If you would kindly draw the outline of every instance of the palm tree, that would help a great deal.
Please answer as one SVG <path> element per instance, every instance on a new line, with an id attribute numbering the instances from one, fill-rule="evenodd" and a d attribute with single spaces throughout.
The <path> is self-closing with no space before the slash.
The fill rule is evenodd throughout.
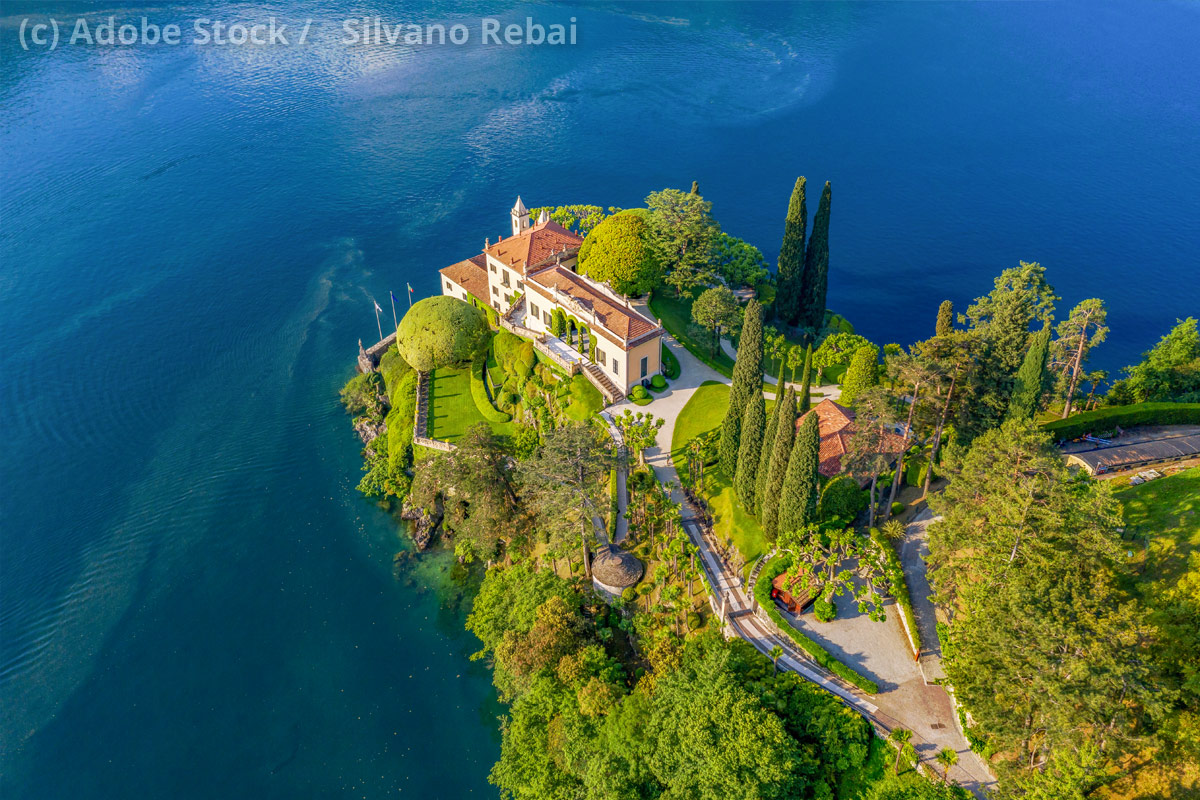
<path id="1" fill-rule="evenodd" d="M 894 764 L 894 773 L 899 775 L 899 764 L 901 759 L 910 752 L 914 752 L 911 744 L 911 740 L 913 735 L 912 731 L 901 728 L 895 728 L 889 734 L 888 740 L 897 747 L 897 755 Z"/>
<path id="2" fill-rule="evenodd" d="M 944 782 L 948 784 L 949 780 L 948 773 L 950 768 L 954 766 L 958 761 L 958 756 L 956 751 L 950 748 L 944 748 L 937 754 L 936 759 L 943 768 L 943 776 Z"/>
<path id="3" fill-rule="evenodd" d="M 880 531 L 888 540 L 893 541 L 897 540 L 903 537 L 907 527 L 903 523 L 896 519 L 890 519 L 881 526 Z"/>
<path id="4" fill-rule="evenodd" d="M 777 663 L 779 658 L 783 655 L 783 650 L 781 646 L 776 645 L 771 648 L 769 654 L 773 664 L 773 674 L 778 671 Z"/>

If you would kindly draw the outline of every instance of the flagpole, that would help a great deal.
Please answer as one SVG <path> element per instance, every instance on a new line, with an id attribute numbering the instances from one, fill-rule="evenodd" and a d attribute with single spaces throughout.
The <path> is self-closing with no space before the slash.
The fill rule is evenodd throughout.
<path id="1" fill-rule="evenodd" d="M 381 325 L 379 317 L 380 308 L 378 304 L 373 299 L 373 303 L 375 307 L 375 312 L 377 320 L 377 327 L 379 330 L 379 338 L 381 342 L 383 339 Z"/>
<path id="2" fill-rule="evenodd" d="M 411 284 L 406 282 L 407 291 L 409 307 L 411 310 L 412 304 L 412 294 L 413 290 L 412 289 Z"/>
<path id="3" fill-rule="evenodd" d="M 396 315 L 394 299 L 394 293 L 389 289 L 389 294 L 391 301 L 391 305 L 393 313 L 394 325 L 396 330 L 398 330 L 398 321 Z"/>

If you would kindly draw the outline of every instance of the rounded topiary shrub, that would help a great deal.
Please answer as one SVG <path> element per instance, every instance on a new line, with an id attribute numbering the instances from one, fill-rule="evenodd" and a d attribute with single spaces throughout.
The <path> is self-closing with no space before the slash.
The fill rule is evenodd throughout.
<path id="1" fill-rule="evenodd" d="M 819 597 L 814 603 L 814 615 L 819 622 L 829 622 L 836 618 L 836 606 L 831 600 L 827 600 Z"/>
<path id="2" fill-rule="evenodd" d="M 427 372 L 436 368 L 471 361 L 487 337 L 488 327 L 483 312 L 460 300 L 449 296 L 438 296 L 421 300 L 412 306 L 401 321 L 398 330 L 398 350 L 403 359 L 417 371 Z"/>
<path id="3" fill-rule="evenodd" d="M 904 503 L 898 501 L 892 503 L 891 508 L 891 513 L 893 516 L 902 513 L 906 507 Z"/>
<path id="4" fill-rule="evenodd" d="M 632 587 L 627 587 L 622 591 L 621 596 L 622 600 L 627 603 L 631 603 L 635 601 L 637 597 L 636 590 Z"/>
<path id="5" fill-rule="evenodd" d="M 852 520 L 868 504 L 868 494 L 861 489 L 853 478 L 847 475 L 841 475 L 831 480 L 822 491 L 820 501 L 820 511 L 824 519 L 843 518 Z"/>
<path id="6" fill-rule="evenodd" d="M 639 384 L 632 388 L 631 395 L 632 399 L 637 400 L 642 400 L 647 399 L 648 393 L 645 387 Z"/>
<path id="7" fill-rule="evenodd" d="M 502 407 L 511 407 L 516 403 L 517 397 L 513 392 L 506 390 L 501 393 L 497 399 L 498 404 Z"/>
<path id="8" fill-rule="evenodd" d="M 702 620 L 700 616 L 697 612 L 692 611 L 687 614 L 687 625 L 690 630 L 696 630 L 700 628 L 702 624 Z"/>
<path id="9" fill-rule="evenodd" d="M 651 378 L 651 385 L 653 389 L 660 390 L 667 388 L 667 381 L 661 374 L 657 374 Z"/>

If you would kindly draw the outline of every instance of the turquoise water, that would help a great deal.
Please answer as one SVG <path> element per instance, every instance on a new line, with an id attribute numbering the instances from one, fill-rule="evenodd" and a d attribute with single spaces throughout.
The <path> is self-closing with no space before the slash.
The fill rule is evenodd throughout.
<path id="1" fill-rule="evenodd" d="M 796 174 L 834 182 L 830 303 L 876 340 L 906 342 L 929 334 L 941 298 L 964 304 L 1017 259 L 1043 261 L 1066 305 L 1096 294 L 1109 301 L 1112 333 L 1096 361 L 1117 369 L 1155 341 L 1176 317 L 1199 312 L 1200 181 L 1199 10 L 1195 5 L 935 4 L 464 6 L 442 12 L 341 3 L 110 9 L 106 13 L 188 24 L 195 18 L 316 20 L 308 45 L 276 48 L 146 47 L 22 51 L 17 32 L 24 13 L 73 18 L 70 8 L 5 2 L 0 23 L 0 428 L 0 778 L 5 797 L 491 796 L 485 776 L 498 751 L 497 708 L 485 668 L 466 657 L 474 648 L 441 561 L 395 580 L 391 557 L 403 544 L 391 519 L 356 495 L 360 450 L 335 399 L 361 339 L 377 337 L 371 302 L 411 282 L 419 296 L 437 292 L 435 272 L 507 229 L 507 209 L 519 192 L 529 204 L 581 202 L 632 206 L 652 189 L 698 181 L 726 229 L 776 254 L 788 193 Z M 560 22 L 577 17 L 576 47 L 350 47 L 339 43 L 341 19 L 376 14 L 390 20 L 463 21 L 477 30 L 480 16 Z"/>

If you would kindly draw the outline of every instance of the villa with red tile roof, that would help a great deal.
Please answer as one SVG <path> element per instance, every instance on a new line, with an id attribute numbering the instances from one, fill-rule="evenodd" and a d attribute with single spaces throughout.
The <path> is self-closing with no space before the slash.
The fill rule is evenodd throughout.
<path id="1" fill-rule="evenodd" d="M 483 252 L 441 270 L 442 293 L 496 311 L 507 321 L 533 334 L 543 346 L 553 339 L 553 349 L 580 364 L 594 382 L 611 384 L 612 395 L 625 396 L 633 386 L 661 372 L 661 337 L 664 329 L 606 286 L 575 272 L 582 237 L 551 220 L 544 210 L 535 225 L 531 223 L 530 213 L 519 197 L 511 211 L 511 236 L 485 240 Z M 556 309 L 587 329 L 589 344 L 577 350 L 551 335 L 551 319 Z"/>
<path id="2" fill-rule="evenodd" d="M 796 425 L 798 430 L 804 419 L 810 414 L 816 414 L 819 421 L 820 446 L 819 453 L 820 463 L 818 469 L 823 476 L 830 478 L 843 473 L 842 461 L 849 448 L 849 442 L 854 433 L 855 411 L 825 398 L 808 412 L 797 419 Z M 893 457 L 898 456 L 907 447 L 904 437 L 892 432 L 885 432 L 884 439 L 888 454 Z"/>

